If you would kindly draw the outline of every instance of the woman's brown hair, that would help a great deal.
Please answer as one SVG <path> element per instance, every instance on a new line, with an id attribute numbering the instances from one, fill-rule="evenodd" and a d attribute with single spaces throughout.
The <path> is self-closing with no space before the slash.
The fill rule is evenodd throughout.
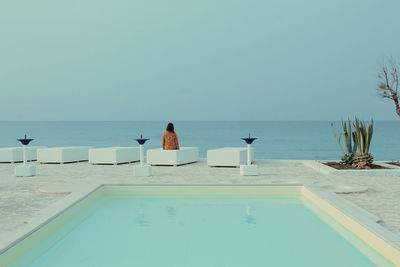
<path id="1" fill-rule="evenodd" d="M 172 123 L 168 123 L 166 130 L 171 133 L 175 133 L 174 130 L 174 125 Z"/>

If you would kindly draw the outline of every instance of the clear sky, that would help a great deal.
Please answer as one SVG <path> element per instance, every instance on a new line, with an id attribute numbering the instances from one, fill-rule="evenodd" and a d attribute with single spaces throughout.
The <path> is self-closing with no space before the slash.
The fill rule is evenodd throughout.
<path id="1" fill-rule="evenodd" d="M 399 0 L 201 0 L 34 0 L 0 0 L 0 120 L 246 120 L 337 120 L 356 115 L 365 119 L 372 117 L 378 120 L 397 120 L 392 103 L 381 99 L 376 95 L 377 74 L 384 58 L 392 56 L 400 59 L 400 39 Z"/>

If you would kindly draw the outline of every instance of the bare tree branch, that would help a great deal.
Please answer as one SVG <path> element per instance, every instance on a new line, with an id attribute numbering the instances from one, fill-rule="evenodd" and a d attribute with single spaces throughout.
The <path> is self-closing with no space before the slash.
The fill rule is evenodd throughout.
<path id="1" fill-rule="evenodd" d="M 400 117 L 400 108 L 398 92 L 399 86 L 400 72 L 398 67 L 394 60 L 389 60 L 389 66 L 384 64 L 378 76 L 379 80 L 378 86 L 377 90 L 380 96 L 385 99 L 385 98 L 390 99 L 394 102 L 395 106 L 396 114 Z"/>

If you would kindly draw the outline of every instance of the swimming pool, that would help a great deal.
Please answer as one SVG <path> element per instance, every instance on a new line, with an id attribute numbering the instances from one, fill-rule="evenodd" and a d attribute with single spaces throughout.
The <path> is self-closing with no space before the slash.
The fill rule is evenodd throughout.
<path id="1" fill-rule="evenodd" d="M 283 186 L 146 186 L 108 185 L 100 187 L 14 245 L 5 250 L 0 256 L 0 262 L 12 266 L 210 266 L 389 266 L 396 266 L 398 257 L 395 247 L 388 243 L 379 245 L 379 236 L 373 241 L 374 233 L 359 234 L 367 230 L 360 224 L 356 225 L 361 231 L 352 227 L 351 217 L 346 218 L 341 215 L 334 215 L 335 208 L 310 189 L 301 185 Z"/>

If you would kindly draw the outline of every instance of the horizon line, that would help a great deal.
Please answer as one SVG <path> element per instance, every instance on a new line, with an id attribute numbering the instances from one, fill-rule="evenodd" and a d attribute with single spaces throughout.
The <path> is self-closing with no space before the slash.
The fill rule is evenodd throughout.
<path id="1" fill-rule="evenodd" d="M 339 122 L 342 120 L 26 120 L 28 121 L 20 120 L 16 120 L 4 121 L 0 120 L 0 123 L 58 123 L 63 122 L 67 123 L 86 122 L 136 122 L 134 123 L 141 122 L 152 122 L 156 123 L 175 122 L 196 122 L 203 123 L 208 122 L 206 123 L 215 122 L 271 122 Z M 374 119 L 373 121 L 386 122 L 400 122 L 400 120 L 378 120 Z"/>

